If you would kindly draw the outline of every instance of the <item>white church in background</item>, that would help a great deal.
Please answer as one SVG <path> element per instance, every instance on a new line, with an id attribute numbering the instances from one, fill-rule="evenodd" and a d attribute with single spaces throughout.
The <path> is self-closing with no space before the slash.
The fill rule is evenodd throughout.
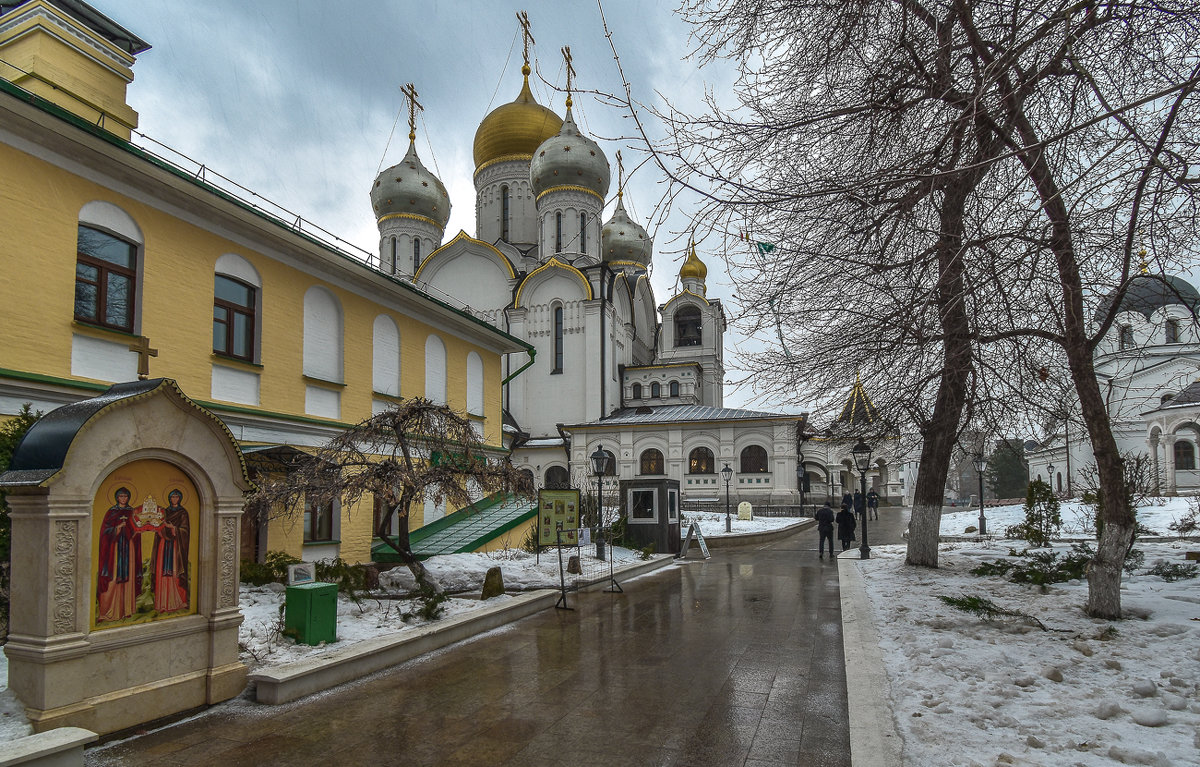
<path id="1" fill-rule="evenodd" d="M 377 176 L 370 194 L 379 229 L 382 269 L 461 306 L 535 348 L 534 359 L 509 356 L 503 386 L 506 432 L 517 465 L 530 471 L 539 486 L 591 486 L 590 454 L 599 447 L 611 454 L 610 472 L 623 480 L 641 476 L 678 479 L 685 499 L 716 500 L 724 498 L 723 466 L 730 465 L 733 498 L 761 504 L 798 503 L 797 434 L 803 416 L 723 408 L 725 313 L 720 299 L 707 294 L 707 268 L 692 247 L 679 272 L 679 290 L 659 306 L 648 277 L 654 246 L 645 229 L 628 216 L 619 179 L 613 197 L 611 165 L 603 149 L 577 127 L 572 114 L 570 67 L 564 117 L 535 101 L 529 86 L 528 44 L 518 98 L 491 111 L 480 124 L 474 139 L 476 235 L 461 232 L 443 243 L 451 204 L 443 183 L 423 165 L 412 142 L 404 159 Z M 818 501 L 850 481 L 848 452 L 837 460 L 817 455 L 805 463 Z M 870 483 L 886 495 L 900 496 L 898 473 L 882 458 Z"/>
<path id="2" fill-rule="evenodd" d="M 1200 495 L 1200 474 L 1197 451 L 1200 440 L 1200 331 L 1192 314 L 1200 308 L 1200 294 L 1193 285 L 1176 276 L 1145 274 L 1145 270 L 1130 281 L 1110 330 L 1095 351 L 1095 367 L 1121 454 L 1140 454 L 1148 457 L 1162 495 Z M 1054 490 L 1078 496 L 1094 463 L 1088 438 L 1077 412 L 1068 425 L 1046 439 L 1042 448 L 1028 455 L 1031 478 L 1049 481 Z M 1104 316 L 1117 297 L 1110 295 L 1102 302 L 1097 315 Z"/>

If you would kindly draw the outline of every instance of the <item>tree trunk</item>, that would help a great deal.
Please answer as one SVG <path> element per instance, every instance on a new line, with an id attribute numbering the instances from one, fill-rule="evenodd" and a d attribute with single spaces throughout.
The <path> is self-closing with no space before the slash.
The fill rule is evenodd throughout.
<path id="1" fill-rule="evenodd" d="M 404 493 L 401 497 L 401 501 L 388 512 L 381 521 L 377 533 L 384 542 L 395 551 L 412 574 L 421 590 L 428 590 L 439 595 L 444 593 L 444 589 L 437 580 L 432 577 L 419 559 L 412 553 L 407 514 L 400 515 L 398 510 L 409 508 L 410 494 Z M 386 531 L 391 528 L 391 520 L 398 516 L 401 522 L 398 533 L 394 536 L 388 535 Z"/>
<path id="2" fill-rule="evenodd" d="M 969 320 L 966 313 L 964 266 L 962 256 L 963 220 L 967 196 L 976 183 L 977 174 L 962 174 L 946 186 L 940 212 L 940 232 L 937 247 L 939 266 L 939 280 L 937 296 L 941 329 L 944 337 L 943 350 L 944 360 L 933 411 L 922 430 L 922 449 L 909 528 L 906 563 L 917 566 L 937 568 L 941 510 L 949 466 L 966 400 L 966 385 L 971 374 L 971 348 Z"/>
<path id="3" fill-rule="evenodd" d="M 1088 340 L 1083 308 L 1083 289 L 1070 226 L 1070 215 L 1056 181 L 1047 163 L 1035 132 L 1022 113 L 1017 110 L 1015 123 L 1025 147 L 1018 155 L 1039 195 L 1044 213 L 1051 226 L 1050 248 L 1055 257 L 1063 298 L 1063 345 L 1096 462 L 1103 525 L 1097 554 L 1088 572 L 1089 594 L 1086 611 L 1093 618 L 1120 619 L 1120 586 L 1124 557 L 1132 540 L 1135 522 L 1123 466 L 1093 364 L 1093 350 Z"/>

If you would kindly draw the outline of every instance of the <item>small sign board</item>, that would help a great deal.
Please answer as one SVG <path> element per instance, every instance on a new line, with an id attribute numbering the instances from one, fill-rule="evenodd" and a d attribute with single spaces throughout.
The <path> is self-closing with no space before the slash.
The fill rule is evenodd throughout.
<path id="1" fill-rule="evenodd" d="M 676 558 L 686 558 L 692 539 L 696 540 L 705 559 L 711 556 L 705 540 L 698 523 L 693 521 L 689 526 L 688 532 L 683 542 L 680 552 Z"/>
<path id="2" fill-rule="evenodd" d="M 738 506 L 738 519 L 741 521 L 753 521 L 753 512 L 751 503 L 747 501 L 742 501 Z"/>
<path id="3" fill-rule="evenodd" d="M 557 527 L 561 527 L 561 543 L 570 546 L 578 545 L 578 530 L 580 526 L 580 491 L 576 489 L 567 489 L 553 490 L 543 489 L 538 491 L 538 546 L 553 546 L 559 542 L 556 532 Z"/>
<path id="4" fill-rule="evenodd" d="M 315 575 L 314 564 L 306 562 L 305 563 L 293 564 L 288 566 L 288 585 L 291 586 L 315 582 Z"/>

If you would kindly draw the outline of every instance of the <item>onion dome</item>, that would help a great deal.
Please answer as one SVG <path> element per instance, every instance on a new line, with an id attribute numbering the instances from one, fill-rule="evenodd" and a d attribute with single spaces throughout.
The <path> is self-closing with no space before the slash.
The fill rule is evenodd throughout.
<path id="1" fill-rule="evenodd" d="M 707 267 L 698 257 L 693 243 L 688 257 L 679 272 L 679 278 L 682 280 L 690 278 L 692 279 L 705 280 L 707 275 Z"/>
<path id="2" fill-rule="evenodd" d="M 1142 314 L 1149 320 L 1155 311 L 1170 306 L 1176 305 L 1185 307 L 1190 313 L 1200 308 L 1200 294 L 1195 287 L 1182 278 L 1166 275 L 1139 274 L 1130 280 L 1117 312 L 1135 311 Z M 1118 296 L 1115 289 L 1103 299 L 1097 311 L 1097 320 L 1105 317 Z"/>
<path id="3" fill-rule="evenodd" d="M 548 189 L 563 186 L 581 187 L 595 193 L 602 199 L 608 192 L 610 181 L 610 171 L 607 159 L 597 143 L 581 134 L 572 117 L 570 102 L 568 97 L 566 118 L 557 134 L 549 138 L 539 146 L 531 162 L 530 175 L 535 198 Z"/>
<path id="4" fill-rule="evenodd" d="M 645 266 L 649 264 L 652 254 L 652 243 L 645 229 L 629 217 L 623 205 L 623 194 L 619 192 L 617 205 L 611 218 L 602 226 L 602 249 L 604 262 L 632 262 Z"/>
<path id="5" fill-rule="evenodd" d="M 440 229 L 444 229 L 450 214 L 450 202 L 446 189 L 440 179 L 424 167 L 417 155 L 413 138 L 410 133 L 410 147 L 401 162 L 381 172 L 377 178 L 371 192 L 373 208 L 378 222 L 392 215 L 411 215 L 431 220 Z"/>
<path id="6" fill-rule="evenodd" d="M 491 162 L 505 158 L 528 159 L 545 140 L 555 135 L 562 126 L 562 120 L 551 110 L 537 103 L 530 90 L 528 76 L 531 70 L 527 64 L 522 67 L 524 83 L 520 93 L 514 101 L 500 106 L 487 115 L 480 124 L 475 135 L 473 152 L 476 170 Z"/>

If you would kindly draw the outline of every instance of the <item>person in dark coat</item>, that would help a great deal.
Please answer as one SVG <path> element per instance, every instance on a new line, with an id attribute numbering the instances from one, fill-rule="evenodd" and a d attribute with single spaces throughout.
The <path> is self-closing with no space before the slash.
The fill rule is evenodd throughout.
<path id="1" fill-rule="evenodd" d="M 855 491 L 853 495 L 853 508 L 856 513 L 861 515 L 865 514 L 866 505 L 864 497 L 860 491 Z"/>
<path id="2" fill-rule="evenodd" d="M 878 518 L 879 495 L 873 487 L 867 494 L 867 506 L 870 511 L 871 519 L 877 520 Z"/>
<path id="3" fill-rule="evenodd" d="M 854 514 L 847 509 L 842 509 L 835 517 L 837 528 L 837 536 L 842 545 L 842 551 L 848 550 L 852 541 L 856 540 L 854 533 L 856 526 L 856 522 Z"/>
<path id="4" fill-rule="evenodd" d="M 849 509 L 853 508 L 853 500 L 852 496 L 850 492 L 846 492 L 842 497 L 841 504 L 841 509 Z"/>
<path id="5" fill-rule="evenodd" d="M 819 540 L 819 558 L 824 559 L 824 546 L 828 539 L 830 557 L 834 557 L 833 543 L 834 521 L 834 513 L 827 502 L 816 512 L 815 517 L 818 524 Z"/>

